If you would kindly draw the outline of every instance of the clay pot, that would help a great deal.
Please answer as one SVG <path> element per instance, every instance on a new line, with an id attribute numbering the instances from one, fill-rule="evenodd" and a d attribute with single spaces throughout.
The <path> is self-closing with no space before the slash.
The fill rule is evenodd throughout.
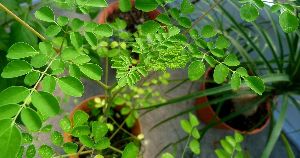
<path id="1" fill-rule="evenodd" d="M 208 105 L 198 110 L 197 111 L 197 115 L 200 120 L 207 124 L 208 124 L 214 121 L 218 122 L 219 124 L 215 126 L 217 128 L 229 130 L 238 131 L 241 133 L 250 135 L 259 133 L 260 132 L 267 126 L 270 120 L 270 118 L 268 115 L 264 123 L 260 126 L 250 131 L 243 131 L 239 129 L 234 128 L 228 124 L 224 122 L 221 121 L 221 118 L 218 117 L 216 112 L 215 111 L 211 106 L 212 105 Z M 208 97 L 206 96 L 198 98 L 197 99 L 194 105 L 198 105 L 203 104 L 209 101 Z M 262 103 L 265 108 L 267 109 L 268 113 L 270 113 L 271 109 L 270 101 L 268 99 L 263 103 Z M 211 74 L 212 70 L 212 69 L 207 70 L 207 71 L 205 75 L 205 79 L 209 79 L 210 78 L 209 75 Z M 205 90 L 207 86 L 205 82 L 203 82 L 200 86 L 200 91 Z"/>
<path id="2" fill-rule="evenodd" d="M 69 116 L 69 120 L 70 118 L 72 125 L 73 123 L 73 117 L 75 112 L 79 110 L 81 110 L 87 112 L 87 113 L 91 111 L 91 110 L 88 106 L 88 102 L 92 100 L 97 97 L 101 98 L 102 99 L 106 97 L 102 95 L 98 95 L 100 96 L 95 96 L 88 98 L 83 101 L 72 110 Z M 131 133 L 136 136 L 137 136 L 142 133 L 141 129 L 141 125 L 139 120 L 138 119 L 133 127 L 132 126 Z M 71 134 L 67 133 L 65 133 L 63 134 L 64 140 L 64 142 L 73 142 Z M 69 156 L 69 158 L 78 158 L 78 156 L 74 155 L 76 156 Z"/>
<path id="3" fill-rule="evenodd" d="M 113 13 L 114 11 L 119 10 L 119 3 L 120 2 L 116 1 L 112 3 L 102 11 L 101 12 L 99 15 L 98 22 L 98 23 L 102 24 L 107 22 L 106 21 L 107 17 Z M 160 13 L 158 10 L 153 10 L 155 11 L 147 12 L 147 13 L 150 19 L 154 20 Z M 132 7 L 134 7 L 134 2 L 135 4 L 134 0 L 131 0 Z"/>

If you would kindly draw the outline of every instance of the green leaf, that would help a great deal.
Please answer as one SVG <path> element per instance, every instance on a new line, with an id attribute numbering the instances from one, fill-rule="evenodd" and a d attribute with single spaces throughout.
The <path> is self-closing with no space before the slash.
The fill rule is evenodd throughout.
<path id="1" fill-rule="evenodd" d="M 181 120 L 180 123 L 182 128 L 186 133 L 191 134 L 192 130 L 192 126 L 189 121 L 185 120 Z"/>
<path id="2" fill-rule="evenodd" d="M 61 132 L 55 131 L 51 133 L 51 141 L 54 145 L 59 146 L 61 146 L 63 142 L 63 136 L 59 133 Z"/>
<path id="3" fill-rule="evenodd" d="M 243 135 L 239 134 L 241 133 L 235 132 L 234 134 L 234 138 L 237 143 L 240 143 L 244 140 Z"/>
<path id="4" fill-rule="evenodd" d="M 212 67 L 216 67 L 214 66 L 218 63 L 217 62 L 213 57 L 209 56 L 205 56 L 204 58 L 207 63 Z"/>
<path id="5" fill-rule="evenodd" d="M 40 76 L 40 73 L 35 71 L 29 73 L 25 76 L 24 81 L 24 83 L 29 86 L 31 86 L 35 85 L 35 84 L 38 80 Z"/>
<path id="6" fill-rule="evenodd" d="M 102 137 L 102 138 L 98 140 L 94 147 L 96 148 L 94 149 L 101 150 L 109 148 L 110 144 L 110 139 L 106 137 Z"/>
<path id="7" fill-rule="evenodd" d="M 215 152 L 218 158 L 228 158 L 232 156 L 228 154 L 228 153 L 221 149 L 217 149 L 216 151 L 215 149 Z"/>
<path id="8" fill-rule="evenodd" d="M 247 70 L 243 67 L 239 67 L 236 71 L 240 76 L 245 77 L 249 76 Z"/>
<path id="9" fill-rule="evenodd" d="M 84 89 L 84 87 L 81 82 L 77 78 L 71 77 L 61 77 L 63 78 L 59 78 L 58 83 L 59 86 L 64 93 L 71 96 L 78 97 L 82 96 Z"/>
<path id="10" fill-rule="evenodd" d="M 86 124 L 89 118 L 89 115 L 85 112 L 81 110 L 79 110 L 75 112 L 73 117 L 74 125 L 75 127 L 81 125 Z"/>
<path id="11" fill-rule="evenodd" d="M 57 19 L 57 24 L 61 26 L 64 26 L 68 24 L 69 20 L 69 18 L 65 16 L 59 16 Z"/>
<path id="12" fill-rule="evenodd" d="M 71 61 L 75 59 L 77 57 L 81 55 L 73 48 L 67 47 L 68 48 L 63 49 L 61 53 L 61 57 L 63 61 Z"/>
<path id="13" fill-rule="evenodd" d="M 21 146 L 19 151 L 16 157 L 17 158 L 23 158 L 23 154 L 25 149 L 24 146 Z M 1 156 L 1 155 L 0 154 L 0 156 Z"/>
<path id="14" fill-rule="evenodd" d="M 9 119 L 17 114 L 20 109 L 20 105 L 16 104 L 10 104 L 6 105 L 0 106 L 0 120 L 5 119 Z"/>
<path id="15" fill-rule="evenodd" d="M 184 14 L 188 14 L 193 12 L 195 8 L 193 4 L 188 1 L 190 0 L 183 0 L 181 4 L 181 12 Z"/>
<path id="16" fill-rule="evenodd" d="M 1 145 L 0 152 L 0 157 L 3 158 L 15 158 L 17 155 L 21 147 L 21 143 L 22 137 L 21 133 L 17 127 L 13 124 L 11 119 L 3 119 L 5 120 L 0 120 L 0 147 Z"/>
<path id="17" fill-rule="evenodd" d="M 212 25 L 206 25 L 202 28 L 201 33 L 202 37 L 206 38 L 210 38 L 216 35 L 217 33 L 215 29 Z"/>
<path id="18" fill-rule="evenodd" d="M 218 64 L 215 68 L 214 70 L 213 77 L 215 82 L 219 84 L 223 83 L 226 79 L 228 75 L 229 71 L 229 70 L 226 66 L 222 64 Z"/>
<path id="19" fill-rule="evenodd" d="M 181 27 L 190 28 L 192 25 L 192 23 L 190 19 L 186 17 L 180 17 L 176 20 L 178 20 L 179 25 L 183 26 Z"/>
<path id="20" fill-rule="evenodd" d="M 31 65 L 35 68 L 40 68 L 44 66 L 48 63 L 49 58 L 44 54 L 39 54 L 31 58 Z"/>
<path id="21" fill-rule="evenodd" d="M 93 33 L 89 32 L 85 32 L 85 36 L 84 34 L 86 40 L 92 47 L 92 49 L 97 46 L 97 41 L 98 43 L 97 38 Z"/>
<path id="22" fill-rule="evenodd" d="M 223 148 L 224 150 L 225 148 L 225 150 L 228 154 L 232 155 L 234 150 L 233 146 L 230 146 L 232 145 L 225 140 L 221 140 L 220 143 Z"/>
<path id="23" fill-rule="evenodd" d="M 60 33 L 61 29 L 61 27 L 55 24 L 56 25 L 50 25 L 46 30 L 46 35 L 50 37 L 54 37 L 55 36 L 59 33 Z"/>
<path id="24" fill-rule="evenodd" d="M 172 8 L 168 10 L 170 11 L 169 12 L 171 16 L 175 19 L 178 19 L 180 16 L 180 11 L 176 8 Z"/>
<path id="25" fill-rule="evenodd" d="M 240 75 L 236 72 L 232 74 L 231 81 L 230 80 L 231 88 L 234 90 L 238 90 L 239 89 L 241 84 L 241 80 Z"/>
<path id="26" fill-rule="evenodd" d="M 100 24 L 94 29 L 94 33 L 100 36 L 107 37 L 109 37 L 113 35 L 113 30 L 110 25 L 106 24 Z"/>
<path id="27" fill-rule="evenodd" d="M 195 139 L 199 139 L 200 138 L 200 134 L 198 130 L 195 128 L 194 128 L 191 133 L 191 134 Z"/>
<path id="28" fill-rule="evenodd" d="M 14 59 L 19 59 L 28 57 L 33 56 L 38 54 L 39 52 L 34 49 L 33 47 L 26 43 L 20 42 L 14 44 L 8 49 L 7 58 Z"/>
<path id="29" fill-rule="evenodd" d="M 141 25 L 141 30 L 143 34 L 147 34 L 156 33 L 160 27 L 160 24 L 152 20 L 150 20 Z"/>
<path id="30" fill-rule="evenodd" d="M 158 7 L 158 2 L 157 4 L 156 0 L 136 0 L 135 3 L 135 7 L 139 10 L 143 10 L 141 11 L 148 12 L 154 10 Z"/>
<path id="31" fill-rule="evenodd" d="M 36 149 L 34 145 L 32 144 L 28 146 L 26 153 L 26 158 L 34 158 L 36 154 Z"/>
<path id="32" fill-rule="evenodd" d="M 266 144 L 263 152 L 261 158 L 269 158 L 274 147 L 277 141 L 282 130 L 283 125 L 285 122 L 286 115 L 289 104 L 290 106 L 288 98 L 286 95 L 283 98 L 281 109 L 280 108 L 279 113 L 280 111 L 279 116 L 275 123 L 274 121 L 274 125 L 273 127 L 270 135 Z"/>
<path id="33" fill-rule="evenodd" d="M 101 80 L 102 72 L 102 68 L 99 66 L 95 64 L 89 63 L 87 64 L 86 64 L 79 66 L 80 71 L 88 77 L 92 79 L 97 81 Z"/>
<path id="34" fill-rule="evenodd" d="M 78 126 L 74 128 L 73 128 L 72 132 L 72 136 L 79 137 L 85 135 L 89 135 L 90 133 L 90 129 L 88 125 L 81 125 L 83 126 Z"/>
<path id="35" fill-rule="evenodd" d="M 80 29 L 84 24 L 85 23 L 81 20 L 77 18 L 74 18 L 71 23 L 71 27 L 73 31 L 74 29 L 76 31 Z"/>
<path id="36" fill-rule="evenodd" d="M 197 118 L 194 114 L 190 113 L 189 114 L 189 118 L 191 126 L 194 127 L 198 126 L 200 124 Z"/>
<path id="37" fill-rule="evenodd" d="M 229 54 L 224 60 L 224 64 L 228 66 L 236 66 L 240 65 L 240 62 L 235 54 Z"/>
<path id="38" fill-rule="evenodd" d="M 54 126 L 49 124 L 44 126 L 43 126 L 40 131 L 43 132 L 45 132 L 46 133 L 51 131 L 53 127 Z"/>
<path id="39" fill-rule="evenodd" d="M 38 152 L 40 157 L 43 158 L 53 158 L 51 157 L 55 154 L 52 148 L 46 145 L 42 145 L 39 149 Z"/>
<path id="40" fill-rule="evenodd" d="M 119 3 L 119 7 L 122 12 L 127 12 L 131 10 L 131 1 L 129 0 L 120 0 Z"/>
<path id="41" fill-rule="evenodd" d="M 101 122 L 96 121 L 92 123 L 92 133 L 94 138 L 96 142 L 98 141 L 106 135 L 108 131 L 108 128 L 106 124 L 105 123 L 101 123 Z"/>
<path id="42" fill-rule="evenodd" d="M 226 136 L 225 139 L 231 146 L 236 146 L 237 144 L 235 140 L 232 136 Z"/>
<path id="43" fill-rule="evenodd" d="M 90 137 L 85 135 L 86 136 L 81 136 L 79 139 L 80 142 L 85 146 L 91 148 L 94 146 L 94 142 L 93 141 Z"/>
<path id="44" fill-rule="evenodd" d="M 200 153 L 200 144 L 198 140 L 194 139 L 191 141 L 190 140 L 189 147 L 194 154 L 199 155 Z"/>
<path id="45" fill-rule="evenodd" d="M 252 4 L 248 3 L 249 4 L 244 4 L 240 9 L 240 15 L 242 19 L 248 22 L 252 22 L 252 21 L 256 20 L 256 19 L 259 15 L 258 9 L 254 6 Z"/>
<path id="46" fill-rule="evenodd" d="M 216 49 L 211 49 L 211 53 L 215 56 L 221 58 L 223 58 L 225 54 L 224 50 L 220 49 L 218 49 L 214 48 Z"/>
<path id="47" fill-rule="evenodd" d="M 47 7 L 43 7 L 41 8 L 35 12 L 35 17 L 40 20 L 42 21 L 49 22 L 54 22 L 54 14 L 51 8 Z"/>
<path id="48" fill-rule="evenodd" d="M 280 14 L 279 19 L 279 23 L 281 27 L 284 32 L 289 33 L 294 31 L 298 29 L 299 23 L 298 18 L 294 15 L 292 14 L 288 11 L 284 11 L 284 12 Z"/>
<path id="49" fill-rule="evenodd" d="M 276 12 L 280 10 L 281 9 L 281 5 L 279 4 L 276 4 L 272 5 L 270 9 L 271 9 L 271 12 Z"/>
<path id="50" fill-rule="evenodd" d="M 74 64 L 79 65 L 87 63 L 92 59 L 87 55 L 80 55 L 73 60 L 72 61 Z"/>
<path id="51" fill-rule="evenodd" d="M 248 87 L 249 87 L 255 92 L 260 95 L 262 95 L 263 91 L 264 93 L 265 87 L 264 83 L 259 77 L 253 76 L 249 76 L 244 78 Z"/>
<path id="52" fill-rule="evenodd" d="M 168 15 L 167 15 L 163 13 L 161 14 L 159 14 L 156 18 L 156 20 L 164 24 L 168 25 L 172 25 L 172 23 Z"/>
<path id="53" fill-rule="evenodd" d="M 217 38 L 216 43 L 216 48 L 220 49 L 224 49 L 229 47 L 230 46 L 230 42 L 222 35 L 221 35 Z"/>
<path id="54" fill-rule="evenodd" d="M 96 7 L 107 7 L 108 5 L 106 0 L 88 0 L 86 4 L 85 2 L 85 6 Z"/>
<path id="55" fill-rule="evenodd" d="M 73 46 L 77 49 L 80 49 L 78 48 L 82 47 L 83 43 L 83 40 L 81 35 L 77 32 L 74 32 L 70 33 L 70 39 Z"/>
<path id="56" fill-rule="evenodd" d="M 47 92 L 34 92 L 32 96 L 32 103 L 37 109 L 39 111 L 44 115 L 47 116 L 54 116 L 58 114 L 60 110 L 59 103 L 57 99 L 51 94 Z"/>
<path id="57" fill-rule="evenodd" d="M 0 106 L 10 104 L 16 104 L 20 102 L 25 100 L 29 94 L 30 93 L 29 89 L 25 88 L 26 87 L 16 86 L 12 86 L 0 92 Z"/>
<path id="58" fill-rule="evenodd" d="M 27 144 L 31 144 L 33 139 L 32 135 L 31 135 L 28 133 L 22 133 L 22 145 Z"/>
<path id="59" fill-rule="evenodd" d="M 41 128 L 42 124 L 41 118 L 39 116 L 36 112 L 29 108 L 26 108 L 22 110 L 21 115 L 21 119 L 24 124 L 27 128 L 28 129 L 31 131 L 37 131 Z"/>
<path id="60" fill-rule="evenodd" d="M 80 70 L 76 65 L 72 64 L 73 65 L 69 65 L 69 74 L 73 77 L 79 78 L 83 75 L 82 74 Z"/>
<path id="61" fill-rule="evenodd" d="M 160 158 L 173 158 L 175 157 L 171 154 L 169 153 L 165 153 L 161 155 L 163 156 Z"/>
<path id="62" fill-rule="evenodd" d="M 261 0 L 253 0 L 255 3 L 259 8 L 263 8 L 264 6 L 264 2 Z"/>
<path id="63" fill-rule="evenodd" d="M 130 143 L 126 145 L 124 150 L 122 154 L 122 158 L 136 158 L 138 157 L 139 149 L 135 144 L 131 142 L 132 143 Z"/>
<path id="64" fill-rule="evenodd" d="M 59 123 L 60 128 L 65 132 L 70 133 L 72 128 L 70 119 L 66 116 L 60 120 Z"/>
<path id="65" fill-rule="evenodd" d="M 193 81 L 196 80 L 200 79 L 203 75 L 205 72 L 205 66 L 203 62 L 196 60 L 198 61 L 194 61 L 189 65 L 188 70 L 188 75 L 189 79 Z"/>
<path id="66" fill-rule="evenodd" d="M 53 93 L 55 89 L 56 85 L 56 81 L 54 77 L 50 76 L 46 76 L 46 78 L 45 76 L 41 83 L 42 88 L 44 92 Z"/>
<path id="67" fill-rule="evenodd" d="M 19 60 L 15 60 L 8 63 L 6 67 L 5 66 L 1 75 L 4 78 L 13 78 L 17 77 L 22 76 L 32 71 L 32 67 L 25 61 Z"/>

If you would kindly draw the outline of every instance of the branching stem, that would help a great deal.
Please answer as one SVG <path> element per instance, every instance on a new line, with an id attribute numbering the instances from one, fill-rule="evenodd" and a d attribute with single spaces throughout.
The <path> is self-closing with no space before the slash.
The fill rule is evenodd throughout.
<path id="1" fill-rule="evenodd" d="M 1 3 L 0 4 L 0 8 L 10 15 L 17 21 L 26 28 L 41 39 L 41 40 L 45 41 L 46 39 L 46 38 L 34 29 L 31 26 L 21 19 L 15 14 Z"/>

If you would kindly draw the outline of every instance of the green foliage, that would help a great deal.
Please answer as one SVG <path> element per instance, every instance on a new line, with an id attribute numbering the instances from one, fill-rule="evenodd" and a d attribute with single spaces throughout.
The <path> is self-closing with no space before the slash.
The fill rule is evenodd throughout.
<path id="1" fill-rule="evenodd" d="M 180 121 L 181 126 L 184 131 L 188 134 L 189 134 L 189 137 L 187 143 L 189 148 L 194 154 L 199 155 L 201 151 L 200 147 L 199 138 L 200 140 L 200 135 L 198 130 L 197 127 L 200 124 L 197 118 L 194 114 L 190 113 L 189 114 L 189 120 L 184 120 L 184 119 Z M 182 157 L 184 157 L 185 152 L 184 154 L 183 152 Z M 186 146 L 187 148 L 187 145 Z"/>
<path id="2" fill-rule="evenodd" d="M 47 7 L 43 7 L 41 8 L 37 11 L 35 13 L 35 17 L 40 20 L 42 21 L 49 22 L 54 22 L 55 18 L 54 14 L 51 8 Z"/>
<path id="3" fill-rule="evenodd" d="M 157 0 L 136 0 L 135 2 L 135 6 L 136 8 L 145 12 L 148 12 L 154 10 L 158 7 L 158 5 L 156 1 Z"/>
<path id="4" fill-rule="evenodd" d="M 195 8 L 195 7 L 191 2 L 190 4 L 189 0 L 183 0 L 181 4 L 181 12 L 184 14 L 188 14 L 193 12 Z"/>
<path id="5" fill-rule="evenodd" d="M 203 62 L 199 61 L 194 61 L 189 65 L 188 70 L 188 76 L 190 80 L 197 80 L 201 78 L 205 72 L 205 64 L 204 66 Z"/>
<path id="6" fill-rule="evenodd" d="M 38 114 L 33 110 L 30 108 L 26 108 L 22 110 L 21 115 L 21 119 L 24 124 L 28 130 L 33 131 L 37 131 L 41 128 L 42 124 L 42 121 Z"/>
<path id="7" fill-rule="evenodd" d="M 130 143 L 126 145 L 124 150 L 122 154 L 122 158 L 137 158 L 138 156 L 139 150 L 137 146 L 133 143 Z"/>
<path id="8" fill-rule="evenodd" d="M 38 153 L 41 158 L 51 158 L 54 154 L 54 152 L 52 148 L 47 145 L 43 145 L 38 149 Z"/>
<path id="9" fill-rule="evenodd" d="M 225 158 L 230 157 L 243 158 L 244 156 L 244 152 L 241 147 L 241 144 L 244 138 L 243 137 L 240 133 L 236 132 L 235 131 L 234 137 L 230 136 L 226 136 L 225 138 L 220 140 L 221 148 L 215 150 L 215 154 L 216 154 L 218 158 Z"/>
<path id="10" fill-rule="evenodd" d="M 72 77 L 68 76 L 70 77 L 65 77 L 59 78 L 58 83 L 59 86 L 64 93 L 68 95 L 78 97 L 82 96 L 84 88 L 82 84 L 77 78 L 73 77 Z"/>
<path id="11" fill-rule="evenodd" d="M 63 146 L 64 151 L 69 154 L 76 153 L 78 149 L 78 145 L 77 144 L 70 142 L 66 142 L 68 143 L 64 143 Z"/>
<path id="12" fill-rule="evenodd" d="M 241 7 L 240 11 L 240 15 L 242 19 L 248 22 L 253 22 L 251 21 L 257 20 L 255 19 L 259 16 L 259 12 L 257 8 L 252 4 L 245 4 Z"/>
<path id="13" fill-rule="evenodd" d="M 129 0 L 120 0 L 119 3 L 119 7 L 122 12 L 126 12 L 131 10 L 131 1 Z"/>
<path id="14" fill-rule="evenodd" d="M 15 158 L 21 146 L 21 142 L 22 138 L 20 130 L 14 125 L 12 125 L 12 123 L 11 119 L 2 119 L 4 120 L 0 120 L 0 144 L 1 148 L 0 149 L 1 155 L 5 155 L 5 157 L 10 158 Z"/>
<path id="15" fill-rule="evenodd" d="M 20 43 L 16 43 L 12 45 L 9 49 L 7 54 L 7 58 L 14 59 L 19 59 L 28 57 L 33 56 L 39 53 L 33 48 L 33 47 L 28 44 L 23 42 L 18 42 Z"/>
<path id="16" fill-rule="evenodd" d="M 45 115 L 46 116 L 54 116 L 58 114 L 60 110 L 59 104 L 56 98 L 51 94 L 47 92 L 34 92 L 31 99 L 32 100 L 32 104 L 37 108 L 37 110 L 41 112 L 41 114 Z"/>

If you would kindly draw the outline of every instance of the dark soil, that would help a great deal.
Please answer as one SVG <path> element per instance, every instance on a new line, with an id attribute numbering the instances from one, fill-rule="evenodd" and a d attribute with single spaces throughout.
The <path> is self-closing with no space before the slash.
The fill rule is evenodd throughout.
<path id="1" fill-rule="evenodd" d="M 266 122 L 268 114 L 267 105 L 266 107 L 266 102 L 264 102 L 260 104 L 255 113 L 247 117 L 241 114 L 240 114 L 229 120 L 225 122 L 227 124 L 233 128 L 242 131 L 250 131 L 254 129 L 259 128 Z M 226 101 L 216 104 L 210 105 L 213 109 L 221 119 L 226 117 L 235 112 L 236 112 L 236 110 L 233 104 L 232 100 L 226 100 Z M 211 88 L 219 86 L 218 84 L 212 83 L 207 83 L 205 88 Z M 218 96 L 208 96 L 208 100 L 212 100 L 218 98 L 216 97 L 221 97 L 220 95 Z M 245 106 L 251 106 L 250 103 L 245 103 Z M 209 78 L 211 79 L 214 77 L 210 76 Z"/>
<path id="2" fill-rule="evenodd" d="M 107 22 L 111 22 L 110 23 L 115 21 L 115 19 L 119 18 L 126 21 L 127 25 L 126 30 L 132 33 L 136 32 L 137 30 L 136 26 L 143 23 L 144 22 L 150 19 L 147 14 L 141 11 L 134 8 L 131 11 L 127 12 L 122 12 L 119 10 L 114 11 L 112 14 L 107 17 Z"/>

